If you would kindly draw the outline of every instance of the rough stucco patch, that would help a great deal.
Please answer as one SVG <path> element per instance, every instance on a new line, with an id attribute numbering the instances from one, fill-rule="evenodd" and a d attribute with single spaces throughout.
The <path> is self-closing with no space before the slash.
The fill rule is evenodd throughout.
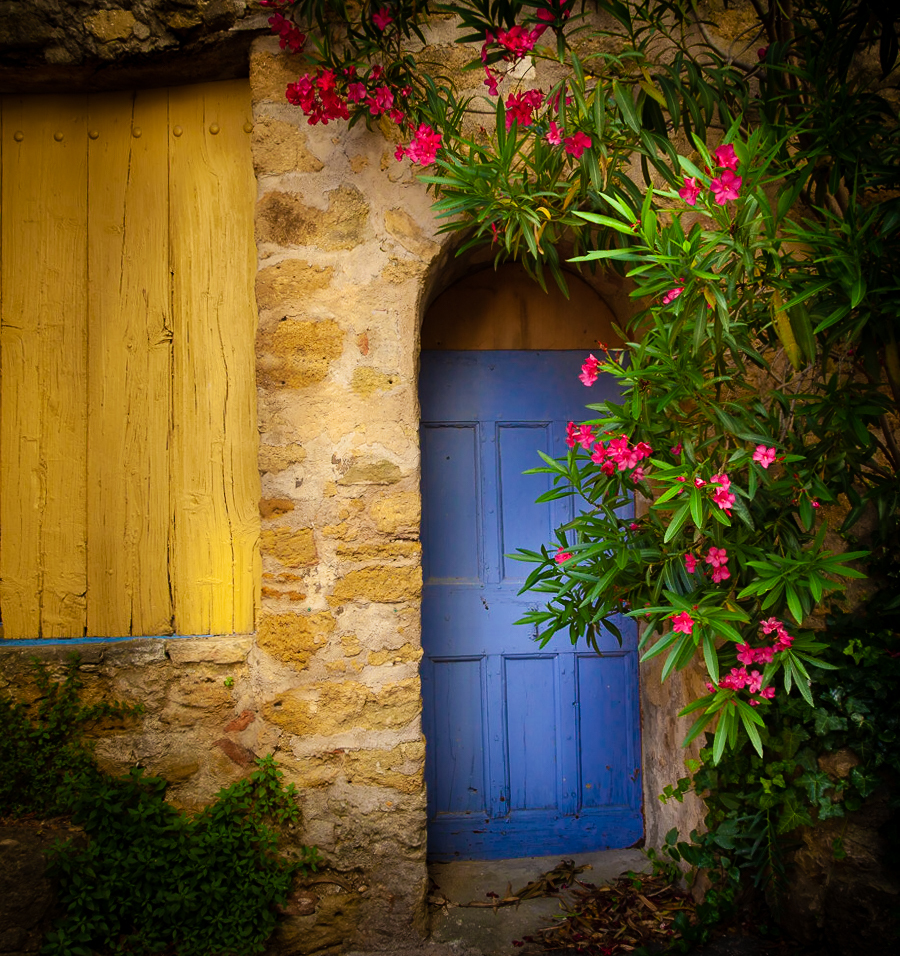
<path id="1" fill-rule="evenodd" d="M 262 530 L 261 535 L 261 551 L 263 555 L 273 557 L 285 564 L 293 567 L 314 564 L 318 558 L 312 529 L 307 528 L 296 530 L 284 528 Z"/>
<path id="2" fill-rule="evenodd" d="M 406 742 L 390 750 L 352 751 L 346 755 L 344 768 L 348 781 L 358 785 L 369 785 L 389 787 L 406 794 L 416 793 L 421 790 L 425 751 L 424 742 Z"/>
<path id="3" fill-rule="evenodd" d="M 273 330 L 260 333 L 259 344 L 260 354 L 257 361 L 258 381 L 263 386 L 280 386 L 299 388 L 318 383 L 326 377 L 330 363 L 342 354 L 344 341 L 344 333 L 333 319 L 320 322 L 286 320 L 278 323 Z"/>
<path id="4" fill-rule="evenodd" d="M 421 591 L 422 576 L 420 567 L 399 567 L 397 568 L 370 568 L 352 571 L 337 581 L 333 593 L 333 598 L 339 602 L 356 599 L 368 600 L 383 603 L 392 603 L 417 599 Z"/>
<path id="5" fill-rule="evenodd" d="M 289 302 L 298 301 L 302 302 L 313 292 L 328 287 L 334 272 L 332 267 L 316 266 L 307 261 L 298 259 L 287 259 L 257 272 L 256 291 L 258 306 L 262 309 L 282 309 Z"/>
<path id="6" fill-rule="evenodd" d="M 387 373 L 379 371 L 368 366 L 360 366 L 355 369 L 352 379 L 351 386 L 354 392 L 364 397 L 368 397 L 377 391 L 386 391 L 399 383 L 399 375 L 395 373 Z"/>
<path id="7" fill-rule="evenodd" d="M 420 520 L 420 496 L 414 492 L 403 492 L 398 494 L 379 498 L 370 506 L 369 512 L 377 530 L 383 534 L 414 533 L 418 531 Z"/>
<path id="8" fill-rule="evenodd" d="M 399 466 L 389 460 L 379 460 L 372 462 L 353 462 L 345 473 L 338 481 L 338 485 L 365 484 L 391 484 L 400 481 L 403 475 Z"/>
<path id="9" fill-rule="evenodd" d="M 268 473 L 280 472 L 293 465 L 302 462 L 306 457 L 306 450 L 302 445 L 295 443 L 282 446 L 260 444 L 259 451 L 259 466 L 262 471 Z"/>
<path id="10" fill-rule="evenodd" d="M 263 117 L 254 124 L 252 143 L 252 152 L 254 169 L 257 174 L 278 174 L 286 172 L 318 172 L 324 168 L 324 164 L 306 148 L 306 137 L 300 129 L 288 123 L 269 117 Z"/>
<path id="11" fill-rule="evenodd" d="M 368 235 L 369 208 L 361 192 L 352 186 L 342 186 L 328 194 L 328 207 L 324 210 L 305 205 L 296 195 L 278 191 L 269 192 L 259 201 L 257 209 L 257 235 L 261 242 L 273 242 L 281 246 L 314 244 L 322 250 L 349 250 L 361 244 Z"/>
<path id="12" fill-rule="evenodd" d="M 262 617 L 259 626 L 258 639 L 259 647 L 283 662 L 301 669 L 306 667 L 312 655 L 327 644 L 329 635 L 335 630 L 335 621 L 331 612 L 323 611 L 308 615 L 292 614 L 270 615 Z"/>
<path id="13" fill-rule="evenodd" d="M 298 736 L 319 735 L 330 735 L 361 728 L 369 730 L 396 729 L 404 727 L 421 712 L 421 699 L 418 678 L 408 678 L 382 687 L 376 690 L 355 681 L 337 681 L 315 685 L 318 700 L 300 700 L 288 695 L 275 699 L 264 707 L 265 719 Z"/>

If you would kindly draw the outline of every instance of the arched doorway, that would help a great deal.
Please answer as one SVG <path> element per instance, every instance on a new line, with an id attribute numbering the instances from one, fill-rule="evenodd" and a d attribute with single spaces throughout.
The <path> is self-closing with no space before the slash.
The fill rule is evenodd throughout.
<path id="1" fill-rule="evenodd" d="M 584 281 L 573 275 L 568 300 L 555 290 L 545 295 L 515 265 L 471 274 L 445 291 L 429 309 L 423 326 L 419 392 L 422 409 L 423 687 L 430 858 L 435 861 L 568 853 L 631 845 L 642 836 L 636 637 L 634 622 L 623 620 L 624 646 L 609 638 L 598 655 L 558 637 L 541 649 L 527 629 L 514 623 L 528 608 L 540 604 L 540 594 L 518 594 L 532 566 L 509 558 L 513 551 L 551 545 L 553 529 L 571 519 L 576 503 L 569 498 L 538 505 L 534 500 L 551 486 L 548 477 L 522 474 L 540 463 L 538 449 L 554 457 L 564 456 L 566 422 L 586 416 L 584 404 L 611 394 L 612 383 L 597 382 L 589 394 L 577 378 L 582 360 L 599 338 L 614 342 L 609 308 Z"/>

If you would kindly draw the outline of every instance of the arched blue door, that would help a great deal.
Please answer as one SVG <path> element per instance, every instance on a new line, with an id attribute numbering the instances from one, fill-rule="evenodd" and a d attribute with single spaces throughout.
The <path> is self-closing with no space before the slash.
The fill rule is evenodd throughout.
<path id="1" fill-rule="evenodd" d="M 534 500 L 549 486 L 549 477 L 521 474 L 539 464 L 538 449 L 556 458 L 565 454 L 566 422 L 586 416 L 584 404 L 602 397 L 602 381 L 587 391 L 577 378 L 584 353 L 563 351 L 422 351 L 420 375 L 424 570 L 422 669 L 429 826 L 429 857 L 434 860 L 496 858 L 576 852 L 633 845 L 642 835 L 636 635 L 633 622 L 622 618 L 623 646 L 608 636 L 598 656 L 583 645 L 573 648 L 562 634 L 541 650 L 526 627 L 513 624 L 541 595 L 517 594 L 532 566 L 508 558 L 516 549 L 551 545 L 553 529 L 572 517 L 572 499 L 537 505 Z"/>

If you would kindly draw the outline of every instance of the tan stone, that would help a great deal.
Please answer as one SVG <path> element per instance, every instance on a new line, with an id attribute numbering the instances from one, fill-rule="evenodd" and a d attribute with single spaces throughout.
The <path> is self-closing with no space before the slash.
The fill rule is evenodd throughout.
<path id="1" fill-rule="evenodd" d="M 337 525 L 329 525 L 325 526 L 321 529 L 323 535 L 332 538 L 348 541 L 355 540 L 359 534 L 359 530 L 357 526 L 348 522 L 342 522 Z"/>
<path id="2" fill-rule="evenodd" d="M 326 377 L 330 363 L 342 354 L 344 343 L 344 334 L 335 321 L 330 319 L 318 322 L 287 320 L 280 322 L 272 331 L 259 334 L 259 346 L 260 354 L 257 361 L 258 381 L 263 386 L 281 386 L 291 388 L 299 388 L 318 383 Z"/>
<path id="3" fill-rule="evenodd" d="M 302 670 L 307 666 L 311 656 L 327 644 L 329 636 L 335 629 L 335 619 L 328 610 L 309 614 L 284 614 L 263 616 L 259 624 L 258 643 L 260 648 L 283 662 Z"/>
<path id="4" fill-rule="evenodd" d="M 417 541 L 394 540 L 381 543 L 370 543 L 356 546 L 343 544 L 338 546 L 338 556 L 358 561 L 378 559 L 389 560 L 396 558 L 407 558 L 418 557 L 421 553 L 421 544 Z"/>
<path id="5" fill-rule="evenodd" d="M 349 250 L 362 243 L 370 235 L 368 203 L 356 187 L 344 185 L 328 193 L 328 204 L 325 210 L 305 205 L 296 195 L 279 191 L 272 191 L 263 196 L 257 207 L 257 234 L 260 241 L 271 242 L 284 246 L 313 244 L 324 250 Z"/>
<path id="6" fill-rule="evenodd" d="M 306 148 L 306 135 L 294 125 L 269 117 L 261 117 L 254 125 L 252 141 L 252 152 L 254 168 L 257 174 L 279 174 L 292 171 L 308 173 L 322 171 L 323 163 Z"/>
<path id="7" fill-rule="evenodd" d="M 314 564 L 318 560 L 313 531 L 309 528 L 296 530 L 287 528 L 263 529 L 260 537 L 261 551 L 264 556 L 273 557 L 291 567 L 295 567 Z"/>
<path id="8" fill-rule="evenodd" d="M 282 695 L 266 705 L 264 709 L 265 719 L 298 736 L 319 735 L 332 735 L 360 728 L 371 730 L 403 728 L 421 712 L 420 684 L 417 678 L 408 678 L 374 690 L 356 681 L 334 681 L 316 685 L 311 689 L 318 693 L 318 700 L 301 700 L 289 694 Z"/>
<path id="9" fill-rule="evenodd" d="M 343 768 L 349 783 L 378 786 L 393 788 L 407 795 L 421 791 L 425 752 L 424 744 L 420 742 L 408 742 L 390 750 L 352 751 L 346 754 Z"/>
<path id="10" fill-rule="evenodd" d="M 250 74 L 251 94 L 254 102 L 272 102 L 280 104 L 284 103 L 285 90 L 288 84 L 296 81 L 298 77 L 297 59 L 283 53 L 279 54 L 266 52 L 259 52 L 250 57 Z"/>
<path id="11" fill-rule="evenodd" d="M 354 657 L 361 653 L 362 646 L 355 634 L 341 636 L 341 642 L 345 656 Z"/>
<path id="12" fill-rule="evenodd" d="M 252 637 L 236 637 L 171 639 L 166 641 L 166 653 L 173 664 L 191 663 L 220 664 L 235 664 L 245 662 L 252 646 Z"/>
<path id="13" fill-rule="evenodd" d="M 99 11 L 85 20 L 85 25 L 96 38 L 103 42 L 110 42 L 116 40 L 125 40 L 131 37 L 137 21 L 132 13 L 123 9 L 112 9 Z"/>
<path id="14" fill-rule="evenodd" d="M 396 649 L 384 649 L 370 652 L 367 659 L 367 663 L 372 666 L 378 666 L 390 663 L 395 664 L 417 662 L 421 659 L 423 652 L 421 647 L 413 644 L 407 643 Z"/>
<path id="15" fill-rule="evenodd" d="M 428 266 L 420 260 L 406 260 L 392 257 L 381 272 L 380 277 L 389 283 L 401 283 L 413 279 L 421 278 Z"/>
<path id="16" fill-rule="evenodd" d="M 422 578 L 420 566 L 407 567 L 386 567 L 366 568 L 350 572 L 336 582 L 333 592 L 333 598 L 339 602 L 357 599 L 367 600 L 382 603 L 393 603 L 418 599 L 420 595 Z"/>
<path id="17" fill-rule="evenodd" d="M 160 722 L 183 727 L 195 727 L 202 721 L 221 722 L 234 710 L 231 692 L 224 684 L 224 679 L 218 680 L 199 678 L 186 675 L 170 685 L 166 702 L 160 714 Z"/>
<path id="18" fill-rule="evenodd" d="M 259 466 L 262 471 L 268 473 L 276 473 L 303 461 L 306 457 L 306 451 L 300 444 L 292 443 L 282 446 L 260 444 L 259 453 Z"/>
<path id="19" fill-rule="evenodd" d="M 386 391 L 400 384 L 400 378 L 397 372 L 388 373 L 377 370 L 367 366 L 359 366 L 354 371 L 351 383 L 352 390 L 363 397 L 368 397 L 377 392 Z"/>
<path id="20" fill-rule="evenodd" d="M 295 504 L 291 499 L 283 498 L 272 498 L 270 499 L 261 499 L 259 506 L 260 514 L 261 518 L 266 519 L 280 516 L 294 510 Z"/>
<path id="21" fill-rule="evenodd" d="M 375 461 L 354 461 L 342 477 L 338 479 L 338 485 L 365 484 L 391 484 L 401 480 L 403 475 L 399 466 L 393 462 L 386 460 L 379 460 Z"/>
<path id="22" fill-rule="evenodd" d="M 282 309 L 287 302 L 302 302 L 312 293 L 328 287 L 332 279 L 334 269 L 330 266 L 317 266 L 305 260 L 297 259 L 285 259 L 275 265 L 264 268 L 257 273 L 256 282 L 256 290 L 257 302 L 260 309 Z"/>
<path id="23" fill-rule="evenodd" d="M 377 530 L 384 534 L 417 533 L 419 529 L 421 504 L 419 494 L 415 492 L 403 492 L 398 494 L 377 498 L 368 509 Z"/>
<path id="24" fill-rule="evenodd" d="M 439 251 L 440 247 L 434 241 L 427 237 L 417 222 L 403 209 L 398 208 L 389 210 L 385 214 L 384 220 L 386 230 L 411 253 L 426 261 L 432 259 Z"/>
<path id="25" fill-rule="evenodd" d="M 182 783 L 189 779 L 199 770 L 200 766 L 196 760 L 173 757 L 167 757 L 157 763 L 151 763 L 148 769 L 151 774 L 162 777 L 173 784 Z"/>

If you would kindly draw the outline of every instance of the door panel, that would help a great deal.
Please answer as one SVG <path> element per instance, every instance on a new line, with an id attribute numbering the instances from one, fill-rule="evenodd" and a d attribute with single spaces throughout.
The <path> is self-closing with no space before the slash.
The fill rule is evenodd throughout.
<path id="1" fill-rule="evenodd" d="M 571 646 L 562 635 L 541 650 L 528 629 L 514 624 L 540 596 L 517 593 L 532 567 L 508 556 L 520 547 L 552 546 L 552 531 L 574 515 L 571 498 L 538 506 L 534 499 L 551 485 L 548 475 L 522 475 L 540 463 L 537 449 L 556 457 L 564 455 L 566 422 L 583 417 L 585 401 L 603 398 L 601 381 L 588 393 L 577 379 L 583 352 L 422 352 L 420 391 L 422 409 L 424 594 L 422 671 L 429 813 L 429 856 L 434 859 L 511 857 L 629 846 L 641 837 L 636 642 L 634 622 L 621 618 L 622 647 L 610 636 L 601 641 L 602 656 Z"/>

